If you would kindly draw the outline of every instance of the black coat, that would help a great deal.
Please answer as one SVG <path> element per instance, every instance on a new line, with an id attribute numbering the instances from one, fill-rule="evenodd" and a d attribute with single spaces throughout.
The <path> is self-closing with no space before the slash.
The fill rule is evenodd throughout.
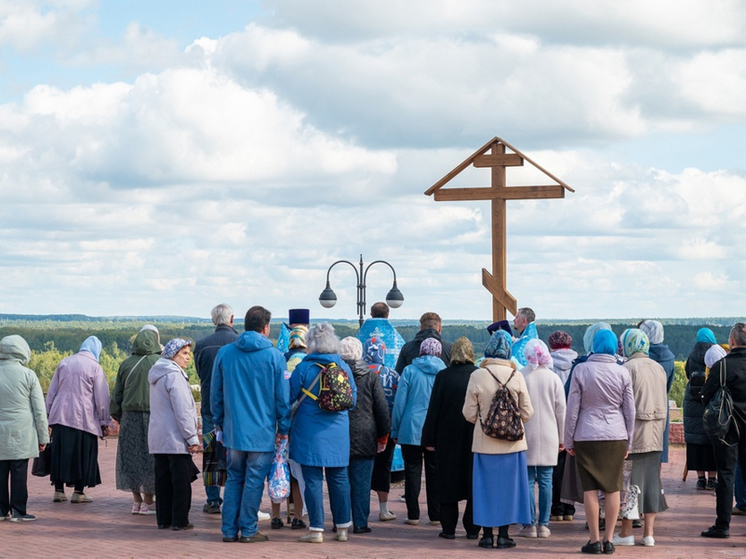
<path id="1" fill-rule="evenodd" d="M 737 421 L 740 428 L 740 436 L 742 441 L 746 441 L 746 347 L 736 347 L 724 358 L 715 363 L 711 369 L 702 393 L 703 403 L 705 407 L 714 396 L 720 385 L 720 373 L 724 363 L 726 364 L 726 373 L 725 382 L 733 400 L 733 414 Z"/>
<path id="2" fill-rule="evenodd" d="M 231 344 L 237 339 L 238 334 L 231 326 L 225 325 L 221 325 L 216 328 L 214 333 L 197 341 L 194 347 L 194 362 L 196 370 L 201 382 L 201 397 L 202 399 L 201 410 L 202 415 L 208 416 L 212 416 L 210 405 L 210 392 L 213 364 L 218 351 L 224 346 Z"/>
<path id="3" fill-rule="evenodd" d="M 462 412 L 471 373 L 478 368 L 471 364 L 454 364 L 438 373 L 434 382 L 427 414 L 422 433 L 422 446 L 435 446 L 436 464 L 436 478 L 440 503 L 452 503 L 472 498 L 472 474 L 473 462 L 472 445 L 474 425 L 465 419 Z"/>
<path id="4" fill-rule="evenodd" d="M 686 444 L 710 445 L 711 441 L 704 431 L 704 424 L 703 420 L 704 406 L 702 402 L 702 391 L 705 381 L 705 375 L 706 365 L 704 359 L 706 352 L 713 344 L 706 342 L 697 342 L 692 350 L 685 363 L 685 371 L 688 381 L 685 391 L 683 403 L 683 420 Z"/>
<path id="5" fill-rule="evenodd" d="M 428 338 L 434 338 L 441 342 L 442 350 L 440 357 L 442 361 L 446 364 L 450 362 L 451 349 L 452 345 L 450 342 L 442 340 L 440 334 L 437 330 L 428 328 L 418 332 L 413 340 L 404 344 L 399 354 L 395 369 L 399 374 L 403 373 L 405 367 L 411 364 L 413 360 L 419 356 L 420 346 L 423 341 Z"/>
<path id="6" fill-rule="evenodd" d="M 388 407 L 380 378 L 376 373 L 369 369 L 367 363 L 361 360 L 353 361 L 345 361 L 351 369 L 357 390 L 357 400 L 354 408 L 348 412 L 350 432 L 350 457 L 359 458 L 374 458 L 377 453 L 378 439 L 388 434 L 391 429 L 391 422 Z"/>

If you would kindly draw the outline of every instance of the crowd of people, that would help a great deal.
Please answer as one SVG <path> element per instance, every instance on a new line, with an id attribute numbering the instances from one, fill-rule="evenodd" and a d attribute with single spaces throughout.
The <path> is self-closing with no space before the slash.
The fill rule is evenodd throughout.
<path id="1" fill-rule="evenodd" d="M 205 514 L 222 514 L 222 541 L 252 543 L 269 539 L 257 529 L 265 482 L 278 461 L 287 464 L 286 492 L 272 498 L 271 529 L 283 529 L 282 504 L 287 501 L 289 528 L 304 529 L 300 542 L 323 543 L 326 523 L 322 481 L 326 480 L 334 538 L 343 543 L 352 534 L 368 534 L 372 490 L 377 493 L 380 522 L 397 519 L 388 507 L 393 456 L 399 446 L 404 466 L 405 524 L 418 525 L 422 519 L 419 502 L 424 464 L 427 520 L 443 539 L 455 540 L 460 511 L 465 534 L 483 548 L 515 548 L 509 529 L 517 523 L 521 538 L 551 538 L 550 522 L 573 521 L 576 503 L 583 503 L 590 537 L 581 552 L 610 555 L 616 546 L 653 545 L 656 515 L 668 509 L 660 477 L 661 463 L 668 460 L 668 395 L 674 379 L 674 356 L 663 342 L 663 325 L 648 319 L 616 336 L 608 323 L 591 324 L 583 338 L 584 355 L 576 354 L 570 334 L 559 329 L 540 341 L 531 308 L 520 308 L 512 324 L 501 320 L 489 326 L 490 338 L 482 356 L 476 357 L 472 342 L 463 336 L 452 344 L 441 337 L 442 323 L 437 313 L 424 313 L 416 337 L 402 346 L 393 369 L 387 365 L 387 344 L 380 328 L 360 330 L 366 335 L 339 339 L 329 323 L 311 325 L 308 309 L 292 309 L 277 346 L 269 339 L 271 312 L 257 305 L 246 312 L 243 333 L 236 332 L 232 307 L 221 303 L 211 311 L 215 332 L 195 342 L 177 337 L 162 345 L 157 327 L 148 324 L 135 336 L 130 357 L 121 362 L 111 394 L 98 358 L 103 347 L 95 335 L 85 339 L 77 353 L 60 361 L 45 399 L 35 373 L 26 367 L 31 351 L 24 339 L 14 334 L 0 340 L 0 515 L 13 523 L 35 520 L 26 510 L 28 461 L 46 452 L 55 503 L 66 501 L 84 503 L 93 501 L 84 491 L 101 483 L 98 461 L 98 439 L 107 435 L 114 419 L 120 425 L 115 487 L 133 494 L 131 514 L 154 515 L 158 529 L 189 530 L 193 482 L 200 477 L 193 455 L 204 452 Z M 701 328 L 685 366 L 688 382 L 683 403 L 688 470 L 698 471 L 697 488 L 717 491 L 716 524 L 701 533 L 703 537 L 728 538 L 731 514 L 746 514 L 746 493 L 741 465 L 746 459 L 746 324 L 736 323 L 723 347 L 708 328 Z M 723 383 L 729 387 L 734 404 L 735 431 L 728 443 L 705 435 L 704 410 Z M 201 383 L 201 427 L 186 370 L 192 357 Z M 371 320 L 387 322 L 388 306 L 375 303 Z M 643 527 L 643 538 L 635 540 L 634 527 Z"/>

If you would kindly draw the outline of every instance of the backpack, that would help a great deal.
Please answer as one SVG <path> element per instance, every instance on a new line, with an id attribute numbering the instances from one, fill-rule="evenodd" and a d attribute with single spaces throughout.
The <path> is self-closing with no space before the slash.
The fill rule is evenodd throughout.
<path id="1" fill-rule="evenodd" d="M 307 396 L 316 401 L 322 410 L 332 412 L 350 410 L 354 404 L 352 394 L 352 389 L 348 374 L 344 368 L 340 367 L 333 361 L 325 365 L 315 363 L 321 370 L 309 388 L 310 389 L 303 388 L 302 392 Z M 319 382 L 319 396 L 314 395 L 310 390 Z"/>
<path id="2" fill-rule="evenodd" d="M 511 392 L 506 386 L 514 376 L 515 371 L 512 372 L 507 382 L 503 384 L 488 370 L 491 376 L 496 380 L 498 387 L 493 397 L 491 404 L 484 422 L 480 421 L 482 430 L 487 436 L 498 439 L 510 441 L 517 441 L 523 439 L 524 435 L 524 427 L 522 422 L 517 404 Z"/>
<path id="3" fill-rule="evenodd" d="M 733 416 L 733 401 L 730 392 L 725 383 L 726 375 L 726 365 L 727 361 L 723 358 L 720 370 L 720 386 L 706 407 L 703 416 L 704 430 L 708 437 L 714 442 L 716 441 L 727 446 L 733 446 L 739 442 L 740 436 L 740 430 L 737 422 Z M 735 437 L 728 437 L 732 429 L 735 431 Z"/>

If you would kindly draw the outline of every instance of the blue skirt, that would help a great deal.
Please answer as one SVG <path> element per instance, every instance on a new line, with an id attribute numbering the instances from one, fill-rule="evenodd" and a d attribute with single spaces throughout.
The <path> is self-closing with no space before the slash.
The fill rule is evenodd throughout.
<path id="1" fill-rule="evenodd" d="M 473 472 L 473 521 L 476 525 L 488 527 L 497 527 L 515 523 L 527 525 L 532 523 L 530 512 L 530 500 L 525 451 L 507 454 L 484 454 L 474 453 Z"/>

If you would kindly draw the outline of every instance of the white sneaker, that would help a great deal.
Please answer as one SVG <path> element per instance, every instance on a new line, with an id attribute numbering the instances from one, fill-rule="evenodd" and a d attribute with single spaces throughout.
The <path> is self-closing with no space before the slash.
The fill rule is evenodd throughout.
<path id="1" fill-rule="evenodd" d="M 379 520 L 383 522 L 388 521 L 394 520 L 397 518 L 395 514 L 389 511 L 385 511 L 387 512 L 380 512 L 379 515 Z"/>
<path id="2" fill-rule="evenodd" d="M 258 513 L 258 521 L 265 521 L 270 519 L 271 517 L 271 515 L 267 513 L 260 511 Z"/>
<path id="3" fill-rule="evenodd" d="M 551 532 L 548 526 L 540 525 L 539 525 L 537 530 L 537 534 L 538 538 L 547 538 L 551 536 Z"/>
<path id="4" fill-rule="evenodd" d="M 415 526 L 419 525 L 419 519 L 410 519 L 408 518 L 404 520 L 405 525 L 406 524 Z"/>
<path id="5" fill-rule="evenodd" d="M 300 542 L 311 543 L 323 543 L 323 533 L 319 531 L 310 531 L 298 539 Z"/>
<path id="6" fill-rule="evenodd" d="M 625 537 L 623 537 L 618 534 L 614 534 L 612 542 L 615 546 L 635 546 L 634 536 L 632 535 Z"/>
<path id="7" fill-rule="evenodd" d="M 156 505 L 157 504 L 153 503 L 149 505 L 143 502 L 140 506 L 139 513 L 137 514 L 142 515 L 155 515 L 156 513 Z"/>
<path id="8" fill-rule="evenodd" d="M 346 528 L 338 528 L 337 535 L 336 533 L 335 539 L 338 541 L 343 542 L 347 542 L 348 540 L 348 529 Z"/>
<path id="9" fill-rule="evenodd" d="M 653 537 L 651 536 L 645 536 L 647 537 L 643 537 L 642 542 L 643 545 L 648 547 L 652 547 L 655 545 L 655 541 Z"/>
<path id="10" fill-rule="evenodd" d="M 536 526 L 532 525 L 526 525 L 518 531 L 518 536 L 526 538 L 537 538 L 537 530 Z"/>
<path id="11" fill-rule="evenodd" d="M 131 513 L 131 514 L 135 515 L 140 514 L 141 507 L 141 503 L 139 502 L 134 502 L 132 506 Z"/>

